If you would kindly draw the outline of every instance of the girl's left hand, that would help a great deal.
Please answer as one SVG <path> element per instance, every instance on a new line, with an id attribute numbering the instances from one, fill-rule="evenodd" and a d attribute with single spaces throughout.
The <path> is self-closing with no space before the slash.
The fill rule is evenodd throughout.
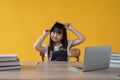
<path id="1" fill-rule="evenodd" d="M 71 30 L 72 26 L 70 23 L 65 23 L 65 27 L 69 30 Z"/>

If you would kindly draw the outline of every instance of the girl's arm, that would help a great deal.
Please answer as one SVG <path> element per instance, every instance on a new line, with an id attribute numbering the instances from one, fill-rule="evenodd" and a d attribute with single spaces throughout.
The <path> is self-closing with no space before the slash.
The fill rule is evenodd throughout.
<path id="1" fill-rule="evenodd" d="M 50 32 L 47 28 L 46 31 L 45 29 L 43 33 L 41 37 L 40 35 L 40 37 L 35 43 L 33 47 L 38 51 L 44 53 L 45 53 L 45 49 L 42 45 L 41 47 L 42 43 L 49 33 Z"/>
<path id="2" fill-rule="evenodd" d="M 65 25 L 67 29 L 74 33 L 77 37 L 77 39 L 73 40 L 72 44 L 71 45 L 71 46 L 75 46 L 81 43 L 85 40 L 85 36 L 74 28 L 72 26 L 70 23 L 66 23 Z"/>

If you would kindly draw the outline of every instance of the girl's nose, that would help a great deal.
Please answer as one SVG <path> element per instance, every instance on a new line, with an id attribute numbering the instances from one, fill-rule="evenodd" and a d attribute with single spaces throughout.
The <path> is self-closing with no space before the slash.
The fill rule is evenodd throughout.
<path id="1" fill-rule="evenodd" d="M 54 34 L 54 37 L 57 37 L 57 34 Z"/>

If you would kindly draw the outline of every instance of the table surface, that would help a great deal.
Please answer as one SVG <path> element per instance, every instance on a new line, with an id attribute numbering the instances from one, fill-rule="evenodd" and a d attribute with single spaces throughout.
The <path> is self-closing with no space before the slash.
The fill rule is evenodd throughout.
<path id="1" fill-rule="evenodd" d="M 10 79 L 8 80 L 16 79 L 18 80 L 25 79 L 23 80 L 28 79 L 32 80 L 30 79 L 37 80 L 35 79 L 44 80 L 117 80 L 119 79 L 115 78 L 116 76 L 120 75 L 120 68 L 114 68 L 110 67 L 109 69 L 104 69 L 98 70 L 87 72 L 78 72 L 74 71 L 69 68 L 70 65 L 78 65 L 82 63 L 78 62 L 73 62 L 75 63 L 71 62 L 41 62 L 36 65 L 35 62 L 20 62 L 21 66 L 21 69 L 19 70 L 12 70 L 4 71 L 0 71 L 0 79 Z"/>

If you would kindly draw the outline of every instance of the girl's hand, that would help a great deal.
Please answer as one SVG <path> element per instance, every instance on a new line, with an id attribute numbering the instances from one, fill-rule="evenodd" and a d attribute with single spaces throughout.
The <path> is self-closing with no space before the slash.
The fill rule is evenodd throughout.
<path id="1" fill-rule="evenodd" d="M 51 32 L 50 31 L 49 29 L 46 29 L 42 32 L 45 32 L 43 33 L 47 35 Z"/>
<path id="2" fill-rule="evenodd" d="M 72 28 L 72 25 L 69 23 L 65 23 L 65 27 L 69 30 L 73 29 Z"/>

